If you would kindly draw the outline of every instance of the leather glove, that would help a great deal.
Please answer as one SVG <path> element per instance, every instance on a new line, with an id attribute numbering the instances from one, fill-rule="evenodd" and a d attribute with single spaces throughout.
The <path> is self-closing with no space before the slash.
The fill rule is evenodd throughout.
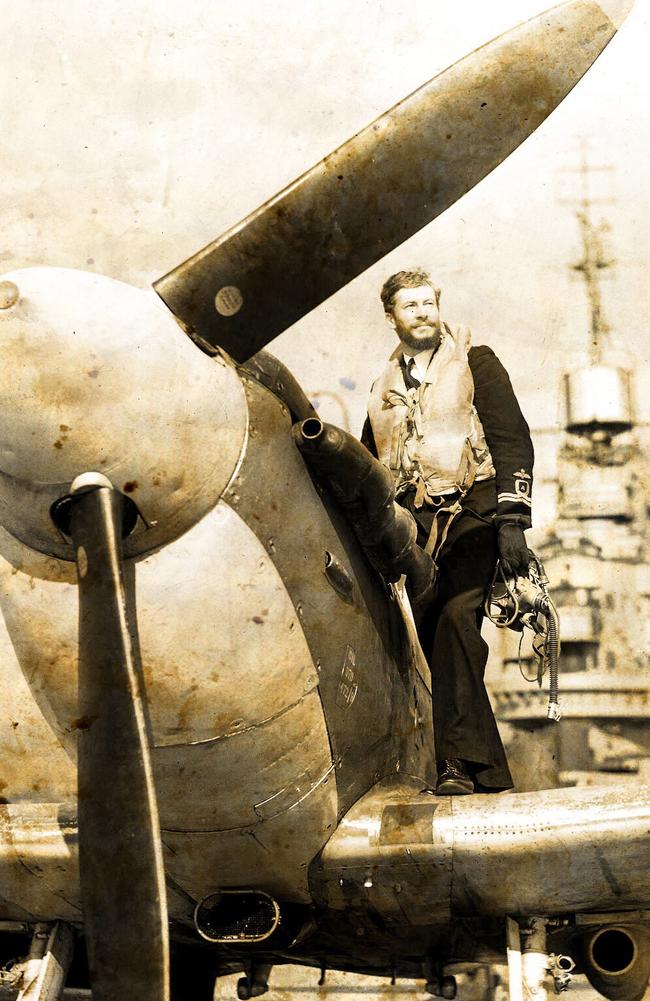
<path id="1" fill-rule="evenodd" d="M 523 530 L 518 524 L 510 523 L 504 523 L 499 526 L 498 533 L 498 549 L 502 567 L 506 576 L 528 576 L 530 557 Z"/>

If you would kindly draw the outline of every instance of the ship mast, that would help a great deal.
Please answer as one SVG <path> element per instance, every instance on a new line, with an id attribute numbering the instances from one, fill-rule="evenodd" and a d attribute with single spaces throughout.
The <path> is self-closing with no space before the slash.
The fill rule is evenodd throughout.
<path id="1" fill-rule="evenodd" d="M 592 220 L 591 210 L 595 200 L 591 197 L 589 187 L 589 176 L 595 171 L 605 171 L 612 168 L 604 166 L 589 166 L 584 149 L 580 168 L 582 193 L 576 213 L 580 228 L 582 240 L 582 258 L 572 265 L 572 269 L 582 274 L 585 282 L 590 312 L 589 358 L 592 365 L 601 365 L 604 342 L 610 329 L 604 317 L 600 284 L 601 272 L 611 267 L 616 262 L 605 254 L 603 236 L 610 228 L 606 220 L 595 226 Z"/>

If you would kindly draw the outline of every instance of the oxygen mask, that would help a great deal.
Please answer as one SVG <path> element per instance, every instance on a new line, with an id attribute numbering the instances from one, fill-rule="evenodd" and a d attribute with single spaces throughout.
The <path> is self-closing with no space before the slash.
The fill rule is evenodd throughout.
<path id="1" fill-rule="evenodd" d="M 523 672 L 521 658 L 521 640 L 519 650 L 519 666 L 524 678 L 541 686 L 544 675 L 549 672 L 549 701 L 546 718 L 557 721 L 561 718 L 558 696 L 558 680 L 560 641 L 559 618 L 557 610 L 547 590 L 549 581 L 542 563 L 531 550 L 528 577 L 506 575 L 499 559 L 496 564 L 494 574 L 484 604 L 485 615 L 497 628 L 509 628 L 522 634 L 527 629 L 533 632 L 532 648 L 537 661 L 537 674 L 533 678 Z"/>

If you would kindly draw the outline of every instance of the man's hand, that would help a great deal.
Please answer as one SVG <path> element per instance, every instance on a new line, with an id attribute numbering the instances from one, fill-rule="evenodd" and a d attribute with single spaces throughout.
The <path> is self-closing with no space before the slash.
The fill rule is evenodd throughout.
<path id="1" fill-rule="evenodd" d="M 504 523 L 499 526 L 498 533 L 498 549 L 502 567 L 506 576 L 527 576 L 529 567 L 530 557 L 523 530 L 518 524 Z"/>

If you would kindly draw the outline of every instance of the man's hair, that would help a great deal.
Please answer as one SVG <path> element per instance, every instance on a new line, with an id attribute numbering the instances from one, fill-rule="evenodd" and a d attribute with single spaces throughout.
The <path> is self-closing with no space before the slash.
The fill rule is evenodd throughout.
<path id="1" fill-rule="evenodd" d="M 389 277 L 383 284 L 380 294 L 385 313 L 391 313 L 395 296 L 401 288 L 416 288 L 426 284 L 432 287 L 438 301 L 440 296 L 440 290 L 433 282 L 430 275 L 423 268 L 417 268 L 412 270 L 398 272 Z"/>

